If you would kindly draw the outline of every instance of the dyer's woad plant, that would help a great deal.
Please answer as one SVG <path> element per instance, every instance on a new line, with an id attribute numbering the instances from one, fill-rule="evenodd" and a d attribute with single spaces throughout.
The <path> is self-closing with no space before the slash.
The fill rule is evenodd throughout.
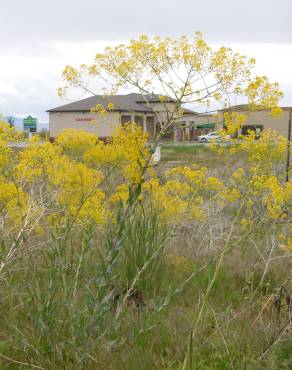
<path id="1" fill-rule="evenodd" d="M 173 130 L 175 121 L 182 117 L 184 103 L 200 105 L 207 111 L 213 111 L 215 107 L 226 108 L 240 97 L 246 101 L 250 110 L 265 109 L 275 115 L 279 114 L 278 102 L 282 96 L 277 83 L 270 83 L 266 77 L 253 75 L 254 59 L 250 59 L 224 47 L 214 50 L 206 42 L 200 33 L 196 33 L 191 40 L 184 36 L 178 39 L 141 37 L 129 43 L 106 48 L 103 53 L 97 53 L 93 65 L 81 65 L 79 69 L 68 65 L 63 72 L 64 87 L 58 91 L 61 96 L 71 87 L 89 91 L 86 81 L 96 78 L 105 82 L 104 105 L 100 104 L 91 109 L 103 115 L 114 108 L 111 102 L 107 101 L 108 93 L 115 93 L 122 89 L 131 88 L 143 95 L 146 105 L 156 114 L 159 124 L 151 144 L 140 128 L 131 123 L 114 131 L 112 141 L 104 143 L 94 134 L 70 129 L 62 131 L 55 143 L 40 143 L 37 138 L 29 142 L 26 148 L 15 155 L 12 149 L 7 149 L 6 144 L 15 133 L 3 124 L 1 130 L 2 222 L 3 230 L 9 230 L 4 236 L 19 245 L 31 235 L 55 228 L 62 234 L 61 239 L 66 240 L 74 228 L 87 229 L 94 225 L 110 225 L 110 236 L 113 250 L 117 251 L 123 243 L 125 224 L 129 222 L 138 209 L 155 208 L 173 228 L 186 220 L 206 221 L 208 204 L 218 202 L 217 213 L 232 204 L 235 210 L 242 199 L 247 201 L 248 207 L 241 206 L 243 217 L 239 222 L 242 226 L 251 228 L 256 218 L 263 220 L 263 214 L 274 218 L 285 217 L 285 207 L 290 198 L 291 184 L 281 184 L 281 173 L 274 173 L 275 161 L 279 161 L 285 153 L 286 141 L 273 133 L 266 133 L 255 143 L 252 134 L 238 145 L 231 148 L 229 153 L 242 152 L 248 159 L 246 168 L 235 168 L 228 179 L 208 175 L 208 169 L 194 164 L 184 167 L 173 168 L 158 175 L 151 166 L 151 157 L 162 135 Z M 226 132 L 233 133 L 244 123 L 245 116 L 235 113 L 224 113 Z M 165 112 L 162 119 L 151 102 L 154 96 L 159 98 Z M 8 263 L 4 257 L 2 264 L 2 271 Z M 228 217 L 233 217 L 234 213 L 230 212 Z M 173 104 L 168 104 L 170 96 Z"/>
<path id="2" fill-rule="evenodd" d="M 183 108 L 186 103 L 201 107 L 202 112 L 212 112 L 229 108 L 239 101 L 247 104 L 249 111 L 266 110 L 275 117 L 281 115 L 281 110 L 278 105 L 280 99 L 283 95 L 277 83 L 270 82 L 266 76 L 255 75 L 253 71 L 255 59 L 246 57 L 226 47 L 212 48 L 204 39 L 199 31 L 191 38 L 184 36 L 177 39 L 156 37 L 150 38 L 144 35 L 125 44 L 108 47 L 101 53 L 97 53 L 93 63 L 89 65 L 82 64 L 79 68 L 67 65 L 62 74 L 64 85 L 57 92 L 63 97 L 70 88 L 78 89 L 92 93 L 89 86 L 93 86 L 95 79 L 104 84 L 104 103 L 91 108 L 93 112 L 98 112 L 102 115 L 114 109 L 109 94 L 114 94 L 127 89 L 138 92 L 143 96 L 144 103 L 155 115 L 158 121 L 155 135 L 147 145 L 148 151 L 143 147 L 139 160 L 126 171 L 130 173 L 126 183 L 118 184 L 116 190 L 121 193 L 113 195 L 113 199 L 123 199 L 123 213 L 125 220 L 133 208 L 138 207 L 144 195 L 142 189 L 152 195 L 161 208 L 169 217 L 180 218 L 182 212 L 184 218 L 186 207 L 189 215 L 201 220 L 204 218 L 202 193 L 220 198 L 220 204 L 239 199 L 242 194 L 237 187 L 236 180 L 241 169 L 237 169 L 232 181 L 224 181 L 207 177 L 207 169 L 194 166 L 169 171 L 164 174 L 163 183 L 151 173 L 149 178 L 150 158 L 162 136 L 175 131 L 175 124 L 184 114 Z M 277 201 L 271 196 L 271 192 L 276 192 L 277 183 L 282 188 L 281 180 L 277 177 L 271 179 L 275 162 L 283 157 L 287 143 L 284 138 L 280 138 L 274 133 L 265 133 L 255 146 L 252 133 L 232 152 L 240 152 L 248 156 L 248 177 L 243 172 L 241 178 L 254 179 L 247 183 L 250 192 L 256 191 L 256 196 L 265 194 L 265 203 L 271 214 L 278 217 L 286 200 L 286 196 L 279 196 Z M 224 122 L 224 132 L 231 135 L 236 133 L 246 119 L 246 115 L 228 110 L 217 119 Z M 158 114 L 156 105 L 152 103 L 158 99 L 165 114 Z M 98 149 L 93 148 L 91 156 L 98 155 Z M 262 182 L 271 184 L 264 187 L 256 188 Z M 245 218 L 242 224 L 248 224 Z M 284 187 L 289 189 L 289 184 Z M 252 200 L 249 203 L 250 210 Z"/>
<path id="3" fill-rule="evenodd" d="M 1 319 L 7 338 L 5 345 L 10 356 L 21 361 L 24 355 L 45 368 L 53 363 L 80 364 L 88 367 L 100 343 L 125 345 L 122 328 L 132 322 L 132 312 L 142 313 L 135 318 L 134 339 L 156 328 L 161 315 L 208 264 L 198 267 L 181 256 L 169 254 L 166 248 L 173 237 L 179 236 L 178 245 L 183 248 L 182 240 L 189 232 L 202 238 L 204 251 L 212 249 L 209 264 L 215 263 L 219 269 L 222 256 L 239 244 L 241 240 L 267 227 L 278 235 L 285 250 L 289 251 L 291 243 L 288 219 L 292 200 L 292 181 L 284 184 L 282 158 L 286 151 L 286 140 L 268 131 L 256 143 L 250 135 L 238 145 L 226 147 L 227 153 L 220 153 L 222 148 L 213 148 L 221 154 L 237 160 L 218 176 L 206 168 L 193 163 L 187 166 L 172 167 L 165 171 L 150 166 L 147 137 L 137 125 L 130 123 L 115 130 L 111 142 L 105 143 L 96 136 L 83 131 L 64 130 L 54 143 L 42 142 L 36 137 L 28 142 L 25 148 L 18 150 L 6 146 L 13 137 L 7 136 L 1 140 L 0 229 L 1 243 L 0 284 L 7 293 L 3 302 L 5 315 L 9 314 L 9 320 L 4 321 L 1 312 Z M 8 128 L 3 122 L 0 127 L 5 133 Z M 194 249 L 200 248 L 197 240 Z M 7 325 L 12 321 L 18 325 Z M 272 152 L 274 161 L 269 160 Z"/>
<path id="4" fill-rule="evenodd" d="M 93 80 L 98 79 L 104 83 L 104 103 L 91 108 L 102 115 L 114 108 L 108 94 L 114 94 L 124 89 L 131 89 L 142 94 L 145 104 L 155 115 L 158 122 L 156 132 L 149 146 L 149 155 L 140 166 L 140 175 L 142 180 L 148 166 L 150 156 L 162 136 L 173 131 L 175 122 L 184 115 L 183 107 L 186 103 L 202 107 L 203 112 L 213 112 L 220 108 L 228 108 L 239 100 L 247 103 L 250 110 L 263 109 L 270 110 L 273 115 L 279 115 L 281 111 L 277 105 L 282 94 L 277 83 L 271 83 L 266 76 L 258 76 L 253 73 L 254 59 L 243 56 L 229 48 L 223 47 L 212 49 L 203 38 L 201 33 L 197 33 L 190 39 L 184 35 L 178 39 L 167 38 L 163 39 L 159 37 L 153 38 L 142 36 L 136 40 L 132 40 L 128 43 L 106 48 L 103 53 L 97 53 L 93 64 L 89 65 L 83 64 L 78 68 L 68 65 L 63 72 L 64 86 L 57 90 L 60 96 L 64 96 L 71 87 L 91 92 L 88 86 L 93 86 Z M 224 114 L 225 127 L 228 133 L 234 133 L 245 120 L 246 116 L 233 112 Z M 156 104 L 151 104 L 158 99 L 165 114 L 158 114 Z M 133 192 L 138 197 L 137 187 Z"/>
<path id="5" fill-rule="evenodd" d="M 194 163 L 178 166 L 161 167 L 152 163 L 151 158 L 162 135 L 174 130 L 174 122 L 182 116 L 184 104 L 202 105 L 207 112 L 227 106 L 240 97 L 245 98 L 250 110 L 267 109 L 274 115 L 279 114 L 278 102 L 282 95 L 276 83 L 270 83 L 266 77 L 254 76 L 252 72 L 255 61 L 223 47 L 213 51 L 199 33 L 192 38 L 166 39 L 142 37 L 127 44 L 109 48 L 97 55 L 92 65 L 83 65 L 78 69 L 67 65 L 63 74 L 65 85 L 60 94 L 71 87 L 89 90 L 85 83 L 90 78 L 99 78 L 107 83 L 103 104 L 91 108 L 103 115 L 114 108 L 106 95 L 125 88 L 132 88 L 142 94 L 148 107 L 157 115 L 151 98 L 158 96 L 166 114 L 157 116 L 160 125 L 152 142 L 134 121 L 113 130 L 111 140 L 104 142 L 97 135 L 81 130 L 66 129 L 52 142 L 43 142 L 36 136 L 20 149 L 8 144 L 24 139 L 6 123 L 0 123 L 0 283 L 7 293 L 4 298 L 5 314 L 10 313 L 5 325 L 8 353 L 16 359 L 31 358 L 43 368 L 57 368 L 61 362 L 68 368 L 81 368 L 97 361 L 93 357 L 101 342 L 111 348 L 127 342 L 126 330 L 131 331 L 131 341 L 156 327 L 160 313 L 173 302 L 199 272 L 211 264 L 216 268 L 197 312 L 195 326 L 201 320 L 208 297 L 226 253 L 257 232 L 272 230 L 286 250 L 291 249 L 289 222 L 292 198 L 292 182 L 285 183 L 283 160 L 287 150 L 287 140 L 274 132 L 265 131 L 257 141 L 253 133 L 227 146 L 213 146 L 217 158 L 223 158 L 216 169 Z M 202 256 L 211 251 L 209 260 L 199 267 L 179 255 L 166 256 L 166 247 L 174 243 L 183 248 L 183 240 L 190 235 L 195 239 L 191 247 L 197 250 L 202 242 Z M 234 133 L 244 121 L 244 116 L 232 113 L 224 116 L 227 133 Z M 132 311 L 148 313 L 133 319 Z M 134 320 L 135 327 L 127 327 Z M 22 277 L 14 283 L 19 273 Z"/>
<path id="6" fill-rule="evenodd" d="M 273 132 L 264 132 L 259 140 L 255 141 L 252 133 L 242 140 L 240 144 L 232 145 L 225 150 L 230 158 L 236 156 L 244 158 L 245 166 L 240 161 L 221 176 L 209 175 L 208 168 L 192 163 L 187 166 L 173 167 L 164 171 L 153 168 L 150 161 L 151 151 L 148 147 L 147 136 L 134 122 L 114 130 L 111 142 L 105 143 L 96 136 L 81 130 L 64 130 L 54 143 L 42 142 L 36 137 L 29 141 L 24 149 L 17 151 L 6 146 L 16 133 L 11 129 L 11 136 L 7 135 L 8 127 L 2 122 L 1 129 L 4 133 L 1 139 L 1 195 L 1 238 L 8 245 L 7 254 L 2 256 L 1 273 L 5 272 L 21 245 L 31 238 L 43 238 L 54 230 L 58 231 L 60 239 L 64 242 L 72 233 L 97 227 L 106 229 L 110 232 L 111 246 L 116 253 L 124 242 L 124 232 L 127 222 L 132 222 L 137 212 L 157 212 L 164 227 L 175 230 L 178 226 L 186 222 L 208 223 L 211 216 L 210 211 L 211 204 L 216 204 L 216 213 L 225 212 L 231 221 L 239 205 L 241 210 L 237 223 L 249 231 L 254 223 L 284 220 L 288 214 L 288 209 L 291 204 L 291 181 L 284 183 L 283 160 L 287 146 L 286 139 Z M 214 148 L 220 154 L 222 147 Z"/>

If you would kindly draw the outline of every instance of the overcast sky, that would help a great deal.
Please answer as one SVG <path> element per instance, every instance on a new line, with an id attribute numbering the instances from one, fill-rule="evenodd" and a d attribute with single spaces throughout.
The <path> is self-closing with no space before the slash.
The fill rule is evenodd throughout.
<path id="1" fill-rule="evenodd" d="M 292 105 L 292 0 L 211 0 L 207 1 L 189 0 L 80 0 L 0 0 L 1 8 L 0 33 L 0 112 L 4 115 L 24 116 L 28 114 L 36 115 L 42 123 L 48 121 L 46 110 L 65 103 L 56 96 L 57 87 L 62 83 L 60 77 L 63 67 L 67 64 L 77 65 L 84 62 L 91 62 L 96 52 L 101 51 L 108 44 L 126 41 L 141 34 L 168 36 L 192 35 L 196 31 L 201 31 L 209 43 L 216 46 L 223 45 L 231 46 L 244 54 L 257 58 L 257 73 L 267 75 L 272 81 L 278 81 L 285 94 L 282 105 Z"/>

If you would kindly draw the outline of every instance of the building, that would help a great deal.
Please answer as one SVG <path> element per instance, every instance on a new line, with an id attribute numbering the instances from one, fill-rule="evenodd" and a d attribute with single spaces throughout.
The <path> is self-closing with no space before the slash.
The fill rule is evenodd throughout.
<path id="1" fill-rule="evenodd" d="M 188 142 L 197 141 L 198 136 L 206 134 L 210 132 L 215 131 L 220 128 L 222 128 L 222 123 L 220 124 L 217 117 L 216 119 L 213 114 L 201 114 L 194 112 L 187 112 L 184 116 L 180 121 L 175 123 L 176 130 L 175 131 L 176 141 Z"/>
<path id="2" fill-rule="evenodd" d="M 278 132 L 282 135 L 286 137 L 288 136 L 289 116 L 289 112 L 292 111 L 292 107 L 281 107 L 282 113 L 280 117 L 273 117 L 269 111 L 265 110 L 258 110 L 250 112 L 248 109 L 248 105 L 238 105 L 220 112 L 222 113 L 225 111 L 229 112 L 234 112 L 241 113 L 246 115 L 246 120 L 239 131 L 239 134 L 245 135 L 250 130 L 258 132 L 270 129 Z"/>
<path id="3" fill-rule="evenodd" d="M 95 133 L 102 138 L 110 137 L 113 128 L 131 121 L 141 126 L 144 132 L 148 132 L 150 140 L 154 138 L 162 123 L 166 120 L 167 114 L 174 112 L 175 119 L 173 125 L 164 136 L 160 140 L 167 141 L 177 141 L 182 142 L 195 141 L 198 136 L 222 128 L 223 118 L 224 111 L 232 112 L 245 113 L 247 118 L 240 131 L 239 134 L 246 134 L 250 129 L 259 132 L 264 129 L 270 129 L 278 131 L 282 135 L 287 136 L 288 131 L 289 111 L 292 111 L 292 107 L 282 107 L 283 114 L 277 118 L 272 116 L 269 111 L 259 110 L 250 113 L 247 105 L 238 105 L 225 110 L 221 110 L 216 118 L 210 114 L 200 114 L 188 109 L 183 109 L 183 115 L 178 116 L 177 104 L 175 100 L 165 96 L 165 100 L 162 104 L 158 95 L 146 96 L 137 93 L 133 93 L 125 95 L 109 95 L 105 96 L 99 95 L 88 98 L 48 110 L 49 116 L 49 126 L 51 138 L 55 138 L 63 129 L 68 128 L 83 129 L 90 132 Z M 107 114 L 103 114 L 92 111 L 97 105 L 107 110 Z M 111 110 L 108 104 L 112 105 Z"/>
<path id="4" fill-rule="evenodd" d="M 48 110 L 50 135 L 53 139 L 65 128 L 83 129 L 90 132 L 95 133 L 102 138 L 110 137 L 112 130 L 117 126 L 122 125 L 130 121 L 134 122 L 142 127 L 143 131 L 148 133 L 150 140 L 154 138 L 161 125 L 167 118 L 167 114 L 173 112 L 176 119 L 174 124 L 162 138 L 165 141 L 187 141 L 194 140 L 200 131 L 196 133 L 197 125 L 202 125 L 198 130 L 209 130 L 215 127 L 209 123 L 212 116 L 208 115 L 203 116 L 187 109 L 183 109 L 183 116 L 179 117 L 177 111 L 177 102 L 173 99 L 166 96 L 163 104 L 158 95 L 149 96 L 145 98 L 142 94 L 133 93 L 125 95 L 109 95 L 105 96 L 99 95 L 91 97 Z M 92 111 L 97 105 L 107 110 L 106 114 Z"/>
<path id="5" fill-rule="evenodd" d="M 144 131 L 149 134 L 150 139 L 153 138 L 159 125 L 159 120 L 163 121 L 165 118 L 165 110 L 158 97 L 149 99 L 146 103 L 142 95 L 133 93 L 127 95 L 97 96 L 90 97 L 79 101 L 48 110 L 49 116 L 50 137 L 54 138 L 65 128 L 83 129 L 90 132 L 98 134 L 99 137 L 105 138 L 110 136 L 113 129 L 117 126 L 122 125 L 130 121 L 134 122 L 142 127 Z M 103 114 L 91 111 L 98 105 L 104 107 L 108 114 Z M 169 98 L 166 104 L 170 105 L 174 105 L 175 101 Z M 107 109 L 109 104 L 113 105 L 111 110 Z"/>

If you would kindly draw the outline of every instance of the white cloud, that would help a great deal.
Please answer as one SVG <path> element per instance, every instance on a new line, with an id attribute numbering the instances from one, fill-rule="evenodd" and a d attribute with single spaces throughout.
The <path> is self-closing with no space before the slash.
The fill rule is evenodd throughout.
<path id="1" fill-rule="evenodd" d="M 3 81 L 0 80 L 0 95 L 6 96 L 7 98 L 12 97 L 20 97 L 19 93 L 15 85 L 9 82 Z"/>
<path id="2" fill-rule="evenodd" d="M 284 93 L 284 97 L 281 103 L 283 105 L 292 106 L 292 75 L 291 71 L 292 61 L 292 44 L 270 44 L 230 44 L 230 46 L 241 53 L 250 57 L 255 57 L 256 59 L 255 73 L 259 75 L 265 75 L 273 82 L 279 82 L 280 88 Z"/>
<path id="3" fill-rule="evenodd" d="M 212 0 L 205 2 L 190 0 L 114 0 L 107 2 L 96 0 L 73 1 L 69 0 L 28 0 L 24 1 L 11 0 L 1 3 L 0 37 L 1 41 L 0 60 L 0 113 L 20 115 L 22 112 L 29 113 L 35 112 L 41 120 L 49 120 L 45 110 L 64 103 L 56 97 L 56 90 L 61 82 L 61 73 L 65 65 L 70 64 L 91 63 L 95 53 L 114 41 L 122 42 L 141 34 L 168 36 L 191 35 L 200 29 L 211 43 L 222 41 L 224 45 L 233 42 L 232 46 L 241 52 L 257 58 L 257 73 L 266 75 L 272 80 L 279 81 L 286 95 L 285 104 L 292 104 L 292 75 L 290 71 L 292 63 L 292 44 L 284 44 L 292 41 L 292 29 L 289 22 L 292 8 L 291 0 L 281 0 L 277 7 L 274 0 L 245 0 L 243 5 L 243 0 Z M 100 92 L 100 84 L 95 84 L 95 92 Z M 78 98 L 78 92 L 71 97 Z"/>
<path id="4" fill-rule="evenodd" d="M 256 66 L 256 73 L 268 76 L 272 80 L 279 81 L 282 85 L 292 83 L 292 75 L 291 71 L 292 61 L 292 44 L 273 44 L 266 43 L 262 44 L 231 44 L 232 47 L 243 54 L 251 57 L 255 57 L 257 61 Z"/>

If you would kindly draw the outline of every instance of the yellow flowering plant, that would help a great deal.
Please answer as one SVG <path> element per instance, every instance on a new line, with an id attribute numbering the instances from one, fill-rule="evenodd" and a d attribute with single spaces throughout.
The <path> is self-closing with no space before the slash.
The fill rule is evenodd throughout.
<path id="1" fill-rule="evenodd" d="M 237 188 L 224 185 L 221 180 L 213 176 L 199 184 L 199 175 L 195 180 L 197 184 L 192 184 L 189 176 L 198 176 L 193 168 L 189 174 L 186 169 L 172 173 L 164 184 L 157 177 L 147 182 L 147 175 L 151 161 L 151 157 L 163 135 L 171 133 L 174 129 L 174 122 L 184 115 L 184 104 L 201 105 L 205 111 L 213 111 L 213 105 L 221 105 L 224 109 L 234 104 L 238 98 L 246 100 L 250 111 L 258 109 L 269 109 L 274 116 L 279 114 L 278 102 L 282 95 L 277 83 L 270 82 L 267 77 L 254 75 L 255 59 L 246 57 L 226 47 L 214 49 L 205 41 L 201 32 L 196 32 L 193 37 L 167 38 L 141 36 L 137 39 L 132 39 L 129 43 L 106 48 L 103 53 L 97 53 L 93 64 L 89 65 L 82 64 L 79 68 L 68 66 L 63 70 L 64 92 L 71 87 L 88 91 L 87 82 L 93 79 L 99 79 L 106 83 L 104 99 L 104 103 L 91 108 L 96 112 L 104 114 L 114 108 L 108 98 L 108 94 L 116 93 L 121 89 L 130 88 L 141 93 L 146 104 L 158 118 L 156 133 L 148 144 L 146 135 L 131 129 L 130 125 L 115 134 L 111 143 L 98 143 L 87 150 L 83 156 L 84 161 L 91 167 L 107 169 L 108 174 L 116 174 L 108 184 L 111 193 L 109 197 L 112 201 L 122 200 L 125 208 L 125 218 L 143 199 L 143 191 L 152 191 L 153 196 L 168 207 L 168 214 L 180 213 L 193 203 L 195 211 L 202 218 L 201 204 L 203 203 L 201 195 L 196 196 L 192 186 L 204 186 L 205 193 L 216 194 L 223 204 L 237 201 L 242 193 Z M 234 135 L 246 120 L 245 114 L 224 113 L 225 133 Z M 269 137 L 263 145 L 264 137 L 257 149 L 258 156 L 263 157 L 268 150 L 267 146 L 271 141 Z M 247 152 L 249 143 L 254 141 L 250 136 L 249 141 L 244 141 L 238 150 Z M 163 117 L 157 114 L 156 101 L 162 106 L 165 112 Z M 206 169 L 198 169 L 203 178 L 206 174 Z M 119 179 L 120 174 L 125 180 L 121 183 Z"/>
<path id="2" fill-rule="evenodd" d="M 187 300 L 192 302 L 186 316 L 189 328 L 189 317 L 196 317 L 196 322 L 190 336 L 190 346 L 194 335 L 205 331 L 198 326 L 210 301 L 210 310 L 218 297 L 210 295 L 227 252 L 234 251 L 243 259 L 240 248 L 254 243 L 259 255 L 251 261 L 253 271 L 263 260 L 264 272 L 259 284 L 261 288 L 274 249 L 261 251 L 257 244 L 266 235 L 274 241 L 276 253 L 291 253 L 291 228 L 292 182 L 284 179 L 283 159 L 287 151 L 287 140 L 273 132 L 263 132 L 257 141 L 253 133 L 220 147 L 216 156 L 209 157 L 208 148 L 204 148 L 203 165 L 185 163 L 153 163 L 152 156 L 163 134 L 172 132 L 174 122 L 183 115 L 185 103 L 200 104 L 210 111 L 217 103 L 226 108 L 231 100 L 244 95 L 250 110 L 267 108 L 275 115 L 279 114 L 278 102 L 281 95 L 277 85 L 253 74 L 254 61 L 223 47 L 213 50 L 198 32 L 193 38 L 166 39 L 143 36 L 124 45 L 108 48 L 101 54 L 97 54 L 94 64 L 77 68 L 66 66 L 63 75 L 65 86 L 59 92 L 62 96 L 69 87 L 86 89 L 87 80 L 98 76 L 110 83 L 111 92 L 130 87 L 139 91 L 145 98 L 145 104 L 156 113 L 156 104 L 165 111 L 151 140 L 141 127 L 132 122 L 115 128 L 110 139 L 103 141 L 96 135 L 82 130 L 65 129 L 53 142 L 42 142 L 37 136 L 27 141 L 24 148 L 11 148 L 10 143 L 17 140 L 20 135 L 6 124 L 0 125 L 0 281 L 6 290 L 2 301 L 8 330 L 4 332 L 14 350 L 7 354 L 19 365 L 46 368 L 53 366 L 94 368 L 99 364 L 96 349 L 125 347 L 128 340 L 132 344 L 144 334 L 163 324 L 158 315 L 190 284 L 192 289 Z M 225 133 L 235 134 L 245 120 L 244 115 L 229 113 L 224 116 L 226 127 Z M 105 103 L 91 108 L 102 115 L 116 108 L 105 97 Z M 230 308 L 233 303 L 220 285 L 220 293 Z M 231 275 L 223 273 L 227 289 L 232 288 Z M 21 277 L 15 290 L 9 285 L 17 274 Z M 263 300 L 261 296 L 251 307 L 254 312 Z M 240 300 L 242 295 L 241 277 L 234 283 L 240 285 Z M 194 313 L 194 288 L 198 311 Z M 193 283 L 195 275 L 200 286 L 198 290 Z M 198 274 L 204 271 L 206 275 L 201 280 Z M 213 311 L 216 322 L 221 318 Z M 242 302 L 236 302 L 243 313 Z M 21 358 L 25 347 L 25 362 Z M 46 361 L 39 362 L 48 353 Z M 260 306 L 260 317 L 264 312 Z M 165 366 L 165 352 L 162 357 Z"/>

